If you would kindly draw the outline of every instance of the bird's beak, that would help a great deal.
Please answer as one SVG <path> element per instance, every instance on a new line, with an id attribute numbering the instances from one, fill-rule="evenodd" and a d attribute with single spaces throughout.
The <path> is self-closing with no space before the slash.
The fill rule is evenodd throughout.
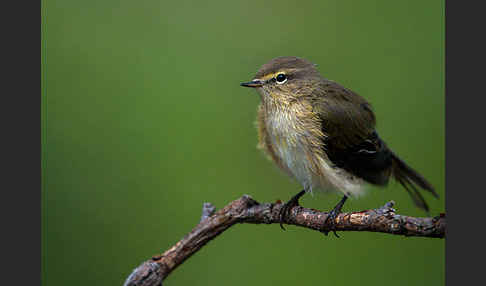
<path id="1" fill-rule="evenodd" d="M 257 79 L 254 80 L 249 82 L 246 82 L 242 83 L 239 85 L 246 87 L 250 87 L 255 88 L 260 87 L 264 84 L 263 83 L 261 80 Z"/>

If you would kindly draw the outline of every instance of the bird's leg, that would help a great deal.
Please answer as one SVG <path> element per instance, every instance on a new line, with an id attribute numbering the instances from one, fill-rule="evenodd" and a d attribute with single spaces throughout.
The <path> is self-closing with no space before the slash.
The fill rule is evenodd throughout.
<path id="1" fill-rule="evenodd" d="M 283 226 L 283 222 L 285 221 L 286 217 L 292 208 L 299 205 L 299 200 L 305 193 L 306 192 L 305 189 L 304 189 L 294 196 L 287 202 L 283 205 L 279 212 L 280 226 L 284 231 L 285 229 Z"/>
<path id="2" fill-rule="evenodd" d="M 348 197 L 345 195 L 338 203 L 334 208 L 334 209 L 330 211 L 327 218 L 326 219 L 325 223 L 326 225 L 330 225 L 330 228 L 333 232 L 335 236 L 339 238 L 335 230 L 335 220 L 337 217 L 341 212 L 343 206 Z M 323 231 L 323 233 L 327 236 L 329 232 L 330 231 Z"/>

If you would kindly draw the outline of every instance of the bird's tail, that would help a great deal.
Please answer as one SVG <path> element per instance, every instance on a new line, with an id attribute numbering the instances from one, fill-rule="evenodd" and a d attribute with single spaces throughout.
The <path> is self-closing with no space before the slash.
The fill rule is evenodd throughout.
<path id="1" fill-rule="evenodd" d="M 439 198 L 438 194 L 436 193 L 434 189 L 429 182 L 418 173 L 407 165 L 407 164 L 392 152 L 392 174 L 395 179 L 402 185 L 409 194 L 416 205 L 427 212 L 429 211 L 429 208 L 421 193 L 418 190 L 417 186 L 424 190 L 428 191 L 434 195 L 434 197 Z"/>

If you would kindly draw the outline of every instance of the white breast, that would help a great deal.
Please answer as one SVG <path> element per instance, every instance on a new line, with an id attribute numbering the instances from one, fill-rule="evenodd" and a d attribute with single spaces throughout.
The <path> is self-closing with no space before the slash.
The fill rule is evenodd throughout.
<path id="1" fill-rule="evenodd" d="M 311 169 L 311 165 L 306 155 L 305 138 L 300 134 L 299 134 L 294 125 L 297 119 L 287 112 L 276 112 L 267 118 L 267 129 L 276 154 L 291 173 L 303 186 L 306 190 L 310 190 L 314 187 Z"/>
<path id="2" fill-rule="evenodd" d="M 308 139 L 304 131 L 296 129 L 295 124 L 299 119 L 289 111 L 275 111 L 267 115 L 266 127 L 275 152 L 287 169 L 304 188 L 308 191 L 318 188 L 324 191 L 340 191 L 345 193 L 354 195 L 359 194 L 362 190 L 362 181 L 358 180 L 343 170 L 331 167 L 329 163 L 325 159 L 310 153 Z M 318 162 L 313 164 L 309 158 Z M 315 170 L 316 165 L 319 170 Z"/>

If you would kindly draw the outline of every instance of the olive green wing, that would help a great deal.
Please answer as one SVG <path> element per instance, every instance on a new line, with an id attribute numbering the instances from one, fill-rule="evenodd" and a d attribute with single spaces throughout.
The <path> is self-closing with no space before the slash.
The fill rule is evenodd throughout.
<path id="1" fill-rule="evenodd" d="M 375 129 L 375 116 L 370 105 L 364 98 L 334 82 L 325 80 L 321 82 L 319 88 L 314 91 L 313 97 L 313 111 L 317 113 L 321 121 L 321 127 L 324 134 L 323 143 L 326 153 L 333 164 L 337 167 L 342 168 L 354 175 L 374 184 L 385 185 L 388 181 L 392 159 L 392 154 L 385 144 L 379 137 Z"/>
<path id="2" fill-rule="evenodd" d="M 319 88 L 315 89 L 311 98 L 313 99 L 313 111 L 318 114 L 322 122 L 322 128 L 325 134 L 327 134 L 335 147 L 345 149 L 360 143 L 368 138 L 375 129 L 375 116 L 369 103 L 362 97 L 348 89 L 332 81 L 324 80 L 319 84 Z"/>
<path id="3" fill-rule="evenodd" d="M 326 154 L 335 166 L 341 168 L 370 183 L 378 185 L 387 185 L 390 176 L 394 177 L 405 189 L 418 207 L 428 211 L 428 206 L 418 188 L 428 191 L 438 198 L 438 196 L 431 184 L 417 172 L 410 167 L 389 149 L 375 130 L 375 117 L 371 108 L 364 98 L 332 81 L 323 81 L 312 97 L 313 105 L 313 111 L 319 115 L 322 131 L 326 136 L 322 139 Z"/>

